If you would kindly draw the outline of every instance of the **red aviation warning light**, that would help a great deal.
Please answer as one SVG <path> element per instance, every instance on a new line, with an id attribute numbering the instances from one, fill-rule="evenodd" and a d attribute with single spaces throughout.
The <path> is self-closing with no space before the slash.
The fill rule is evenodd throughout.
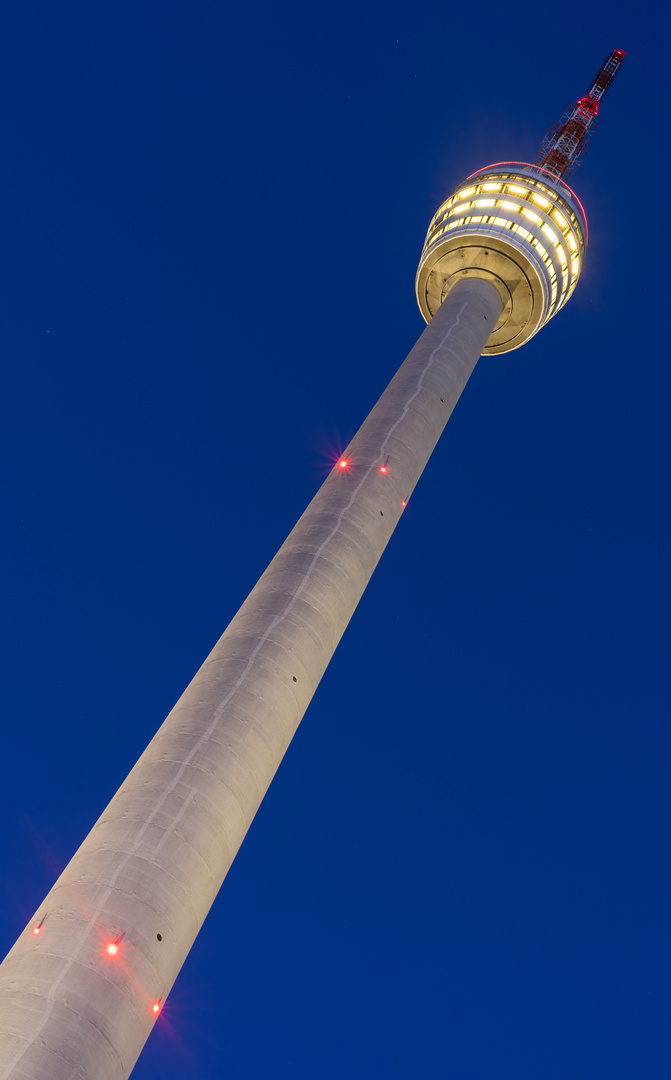
<path id="1" fill-rule="evenodd" d="M 122 944 L 125 933 L 112 938 L 105 938 L 102 942 L 102 955 L 107 959 L 121 959 L 122 955 Z"/>
<path id="2" fill-rule="evenodd" d="M 152 1012 L 156 1017 L 160 1013 L 161 1009 L 161 1004 L 160 1000 L 153 1003 L 152 1008 Z"/>
<path id="3" fill-rule="evenodd" d="M 587 93 L 567 109 L 556 124 L 550 128 L 541 145 L 535 163 L 557 177 L 566 178 L 581 164 L 598 123 L 597 114 L 601 100 L 618 72 L 626 54 L 623 49 L 615 49 L 602 64 Z"/>

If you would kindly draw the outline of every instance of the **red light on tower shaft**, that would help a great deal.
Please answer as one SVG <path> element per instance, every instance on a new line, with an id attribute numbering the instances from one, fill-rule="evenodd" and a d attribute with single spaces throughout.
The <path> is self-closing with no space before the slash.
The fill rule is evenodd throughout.
<path id="1" fill-rule="evenodd" d="M 113 938 L 109 937 L 102 940 L 102 954 L 107 958 L 113 959 L 122 957 L 122 943 L 125 936 L 125 932 Z"/>
<path id="2" fill-rule="evenodd" d="M 33 927 L 32 933 L 36 936 L 40 934 L 42 929 L 41 925 L 36 925 L 38 926 Z"/>
<path id="3" fill-rule="evenodd" d="M 155 1016 L 159 1014 L 161 1010 L 161 1004 L 160 1000 L 155 1002 L 154 1002 L 152 1006 L 152 1011 Z"/>

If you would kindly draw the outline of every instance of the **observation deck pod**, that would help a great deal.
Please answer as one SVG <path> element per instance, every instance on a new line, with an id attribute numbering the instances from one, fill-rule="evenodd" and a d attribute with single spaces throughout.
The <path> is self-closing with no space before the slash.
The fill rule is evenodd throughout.
<path id="1" fill-rule="evenodd" d="M 457 280 L 473 277 L 490 281 L 501 294 L 503 311 L 486 345 L 483 355 L 508 352 L 523 345 L 560 309 L 573 292 L 582 267 L 587 240 L 587 223 L 581 204 L 569 187 L 560 179 L 539 166 L 519 162 L 497 163 L 470 176 L 440 207 L 429 227 L 416 278 L 416 295 L 421 312 L 428 324 Z"/>

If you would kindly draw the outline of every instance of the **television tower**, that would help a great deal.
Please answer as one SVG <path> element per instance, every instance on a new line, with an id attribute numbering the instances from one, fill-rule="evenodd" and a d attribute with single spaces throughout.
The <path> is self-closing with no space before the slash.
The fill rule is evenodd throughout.
<path id="1" fill-rule="evenodd" d="M 587 244 L 587 225 L 581 203 L 563 180 L 584 156 L 601 100 L 626 55 L 618 48 L 608 57 L 588 91 L 549 132 L 536 163 L 502 162 L 471 174 L 440 207 L 430 224 L 416 277 L 417 297 L 427 328 L 213 650 L 0 966 L 0 1080 L 123 1080 L 128 1077 L 326 667 L 480 354 L 508 352 L 527 342 L 564 304 L 577 284 Z"/>

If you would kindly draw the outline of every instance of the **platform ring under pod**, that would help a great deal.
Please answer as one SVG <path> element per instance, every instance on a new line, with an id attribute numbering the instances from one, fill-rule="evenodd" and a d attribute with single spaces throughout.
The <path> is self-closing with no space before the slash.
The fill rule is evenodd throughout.
<path id="1" fill-rule="evenodd" d="M 564 304 L 575 287 L 583 262 L 587 238 L 587 225 L 581 203 L 565 183 L 540 167 L 517 162 L 497 164 L 470 176 L 439 209 L 429 227 L 416 278 L 417 299 L 424 318 L 428 323 L 457 280 L 472 277 L 490 280 L 502 296 L 502 313 L 483 353 L 487 354 L 511 351 L 528 341 Z"/>

